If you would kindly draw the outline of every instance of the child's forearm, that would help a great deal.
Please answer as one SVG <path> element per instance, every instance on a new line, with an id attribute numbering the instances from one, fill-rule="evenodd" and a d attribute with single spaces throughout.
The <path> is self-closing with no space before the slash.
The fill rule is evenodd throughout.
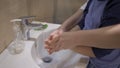
<path id="1" fill-rule="evenodd" d="M 96 57 L 95 56 L 93 52 L 91 47 L 79 46 L 76 47 L 72 49 L 70 50 L 72 50 L 86 56 L 92 57 Z"/>
<path id="2" fill-rule="evenodd" d="M 83 12 L 83 10 L 79 9 L 77 12 L 70 17 L 64 22 L 63 23 L 60 28 L 64 30 L 64 31 L 68 31 L 72 29 L 78 22 L 77 21 L 81 19 Z"/>
<path id="3" fill-rule="evenodd" d="M 109 49 L 120 48 L 120 25 L 113 25 L 115 26 L 111 26 L 103 28 L 91 30 L 85 30 L 74 32 L 68 33 L 72 35 L 69 37 L 71 37 L 75 40 L 74 43 L 74 44 L 79 45 L 84 45 L 89 47 L 93 47 L 102 48 Z"/>

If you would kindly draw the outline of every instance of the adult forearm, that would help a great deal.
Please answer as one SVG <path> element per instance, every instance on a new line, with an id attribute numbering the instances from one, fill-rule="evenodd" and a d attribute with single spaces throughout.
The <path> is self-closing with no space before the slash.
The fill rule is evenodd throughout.
<path id="1" fill-rule="evenodd" d="M 72 29 L 78 22 L 81 18 L 83 13 L 83 10 L 79 9 L 77 12 L 70 17 L 64 22 L 63 23 L 60 28 L 61 28 L 66 31 L 68 31 Z"/>
<path id="2" fill-rule="evenodd" d="M 115 26 L 111 26 L 103 28 L 91 30 L 85 30 L 73 32 L 72 32 L 67 35 L 70 35 L 70 38 L 68 38 L 73 40 L 75 41 L 71 41 L 76 45 L 82 45 L 90 47 L 94 47 L 101 48 L 109 49 L 120 48 L 120 30 L 119 32 L 120 28 L 120 25 L 113 25 Z"/>

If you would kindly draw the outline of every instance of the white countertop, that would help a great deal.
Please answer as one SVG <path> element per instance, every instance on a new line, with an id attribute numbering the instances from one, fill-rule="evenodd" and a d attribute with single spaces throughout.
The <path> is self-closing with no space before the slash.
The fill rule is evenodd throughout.
<path id="1" fill-rule="evenodd" d="M 32 57 L 31 53 L 31 49 L 34 44 L 34 41 L 25 41 L 25 47 L 23 52 L 19 54 L 13 55 L 10 54 L 8 50 L 9 49 L 5 49 L 3 52 L 3 53 L 0 54 L 0 68 L 40 68 L 35 62 L 33 58 Z M 34 31 L 36 30 L 31 30 L 30 33 L 30 37 L 33 38 L 37 39 L 38 38 L 42 31 L 40 30 Z M 47 31 L 51 29 L 55 29 L 59 27 L 57 26 L 61 26 L 57 24 L 44 23 L 44 24 L 48 24 L 48 28 L 43 31 Z"/>
<path id="2" fill-rule="evenodd" d="M 0 68 L 41 68 L 37 66 L 37 65 L 32 58 L 31 53 L 31 49 L 34 44 L 34 42 L 32 41 L 26 41 L 25 43 L 25 47 L 24 51 L 20 54 L 12 55 L 9 53 L 7 49 L 0 55 Z"/>

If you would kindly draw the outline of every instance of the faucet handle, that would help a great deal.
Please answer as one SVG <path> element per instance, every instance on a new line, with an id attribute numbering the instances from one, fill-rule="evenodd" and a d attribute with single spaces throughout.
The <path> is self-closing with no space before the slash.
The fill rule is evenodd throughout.
<path id="1" fill-rule="evenodd" d="M 20 19 L 13 19 L 11 20 L 9 21 L 14 23 L 15 22 L 20 22 L 22 20 Z"/>
<path id="2" fill-rule="evenodd" d="M 29 25 L 30 22 L 27 20 L 35 18 L 37 16 L 25 16 L 18 18 L 21 19 L 22 23 L 25 25 Z"/>

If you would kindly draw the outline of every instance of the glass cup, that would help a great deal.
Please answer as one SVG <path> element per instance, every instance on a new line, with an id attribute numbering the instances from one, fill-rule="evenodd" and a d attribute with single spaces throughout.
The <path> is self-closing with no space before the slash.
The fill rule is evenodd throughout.
<path id="1" fill-rule="evenodd" d="M 18 40 L 20 41 L 16 40 L 12 42 L 8 48 L 8 50 L 10 53 L 11 54 L 15 55 L 16 54 L 20 54 L 24 49 L 24 45 L 25 47 L 24 41 Z"/>

